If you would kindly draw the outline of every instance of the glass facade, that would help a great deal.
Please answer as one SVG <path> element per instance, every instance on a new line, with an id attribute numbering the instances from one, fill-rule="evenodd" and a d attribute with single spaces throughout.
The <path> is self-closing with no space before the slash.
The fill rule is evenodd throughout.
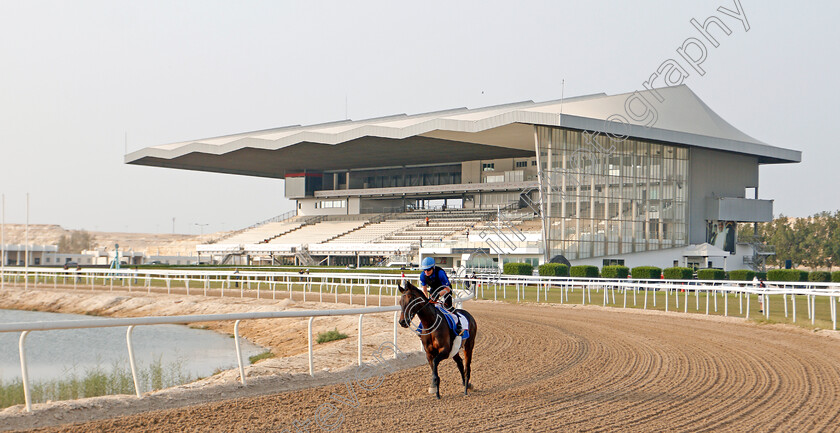
<path id="1" fill-rule="evenodd" d="M 540 169 L 542 184 L 541 189 L 544 196 L 549 258 L 561 253 L 570 260 L 656 250 L 687 245 L 688 151 L 686 147 L 663 144 L 628 138 L 620 140 L 605 135 L 551 127 L 537 126 Z"/>

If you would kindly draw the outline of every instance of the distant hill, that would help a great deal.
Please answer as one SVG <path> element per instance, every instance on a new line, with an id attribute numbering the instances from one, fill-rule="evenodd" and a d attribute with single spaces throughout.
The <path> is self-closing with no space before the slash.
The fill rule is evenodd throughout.
<path id="1" fill-rule="evenodd" d="M 196 245 L 221 237 L 230 232 L 220 232 L 201 235 L 171 234 L 132 233 L 88 231 L 94 239 L 94 244 L 90 247 L 112 249 L 115 244 L 119 244 L 121 250 L 128 251 L 143 252 L 149 255 L 190 255 L 195 253 Z M 73 230 L 67 230 L 58 225 L 44 224 L 29 224 L 29 243 L 37 245 L 57 245 L 62 235 L 69 236 Z M 5 224 L 5 244 L 25 244 L 25 224 Z"/>

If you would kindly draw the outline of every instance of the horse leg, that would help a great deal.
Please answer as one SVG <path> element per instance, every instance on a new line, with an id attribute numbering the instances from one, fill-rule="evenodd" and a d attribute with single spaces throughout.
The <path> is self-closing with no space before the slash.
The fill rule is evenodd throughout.
<path id="1" fill-rule="evenodd" d="M 462 383 L 464 386 L 465 392 L 465 396 L 467 393 L 467 385 L 464 367 L 462 360 L 460 356 L 461 355 L 455 355 L 453 358 L 457 366 L 462 377 Z"/>
<path id="2" fill-rule="evenodd" d="M 465 389 L 465 395 L 467 394 L 467 390 L 473 388 L 470 383 L 471 365 L 471 361 L 473 348 L 473 344 L 467 344 L 464 348 L 464 375 L 465 379 L 464 383 Z"/>
<path id="3" fill-rule="evenodd" d="M 444 354 L 440 354 L 432 359 L 430 363 L 432 370 L 432 380 L 430 390 L 429 388 L 430 393 L 434 393 L 437 399 L 440 399 L 439 387 L 440 379 L 438 373 L 438 364 L 447 356 Z"/>

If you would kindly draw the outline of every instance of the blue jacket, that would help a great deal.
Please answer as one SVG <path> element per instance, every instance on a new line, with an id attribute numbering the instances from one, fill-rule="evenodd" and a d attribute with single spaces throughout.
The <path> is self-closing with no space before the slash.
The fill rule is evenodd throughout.
<path id="1" fill-rule="evenodd" d="M 432 276 L 426 276 L 425 271 L 421 271 L 419 279 L 421 286 L 429 286 L 431 295 L 435 293 L 442 287 L 452 287 L 446 273 L 441 267 L 434 266 Z"/>

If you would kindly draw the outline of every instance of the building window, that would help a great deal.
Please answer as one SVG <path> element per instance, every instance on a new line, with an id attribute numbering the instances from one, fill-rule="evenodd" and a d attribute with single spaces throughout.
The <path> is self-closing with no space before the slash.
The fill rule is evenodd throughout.
<path id="1" fill-rule="evenodd" d="M 342 208 L 346 207 L 346 202 L 343 200 L 324 200 L 316 202 L 316 208 L 320 208 L 324 209 L 331 208 Z"/>
<path id="2" fill-rule="evenodd" d="M 532 160 L 531 162 L 531 166 L 535 166 L 537 165 L 537 161 L 536 160 Z"/>
<path id="3" fill-rule="evenodd" d="M 527 165 L 527 161 L 518 161 L 515 163 L 515 167 L 518 168 L 526 168 L 528 164 Z"/>
<path id="4" fill-rule="evenodd" d="M 482 171 L 493 171 L 495 170 L 494 165 L 494 163 L 482 163 Z"/>

